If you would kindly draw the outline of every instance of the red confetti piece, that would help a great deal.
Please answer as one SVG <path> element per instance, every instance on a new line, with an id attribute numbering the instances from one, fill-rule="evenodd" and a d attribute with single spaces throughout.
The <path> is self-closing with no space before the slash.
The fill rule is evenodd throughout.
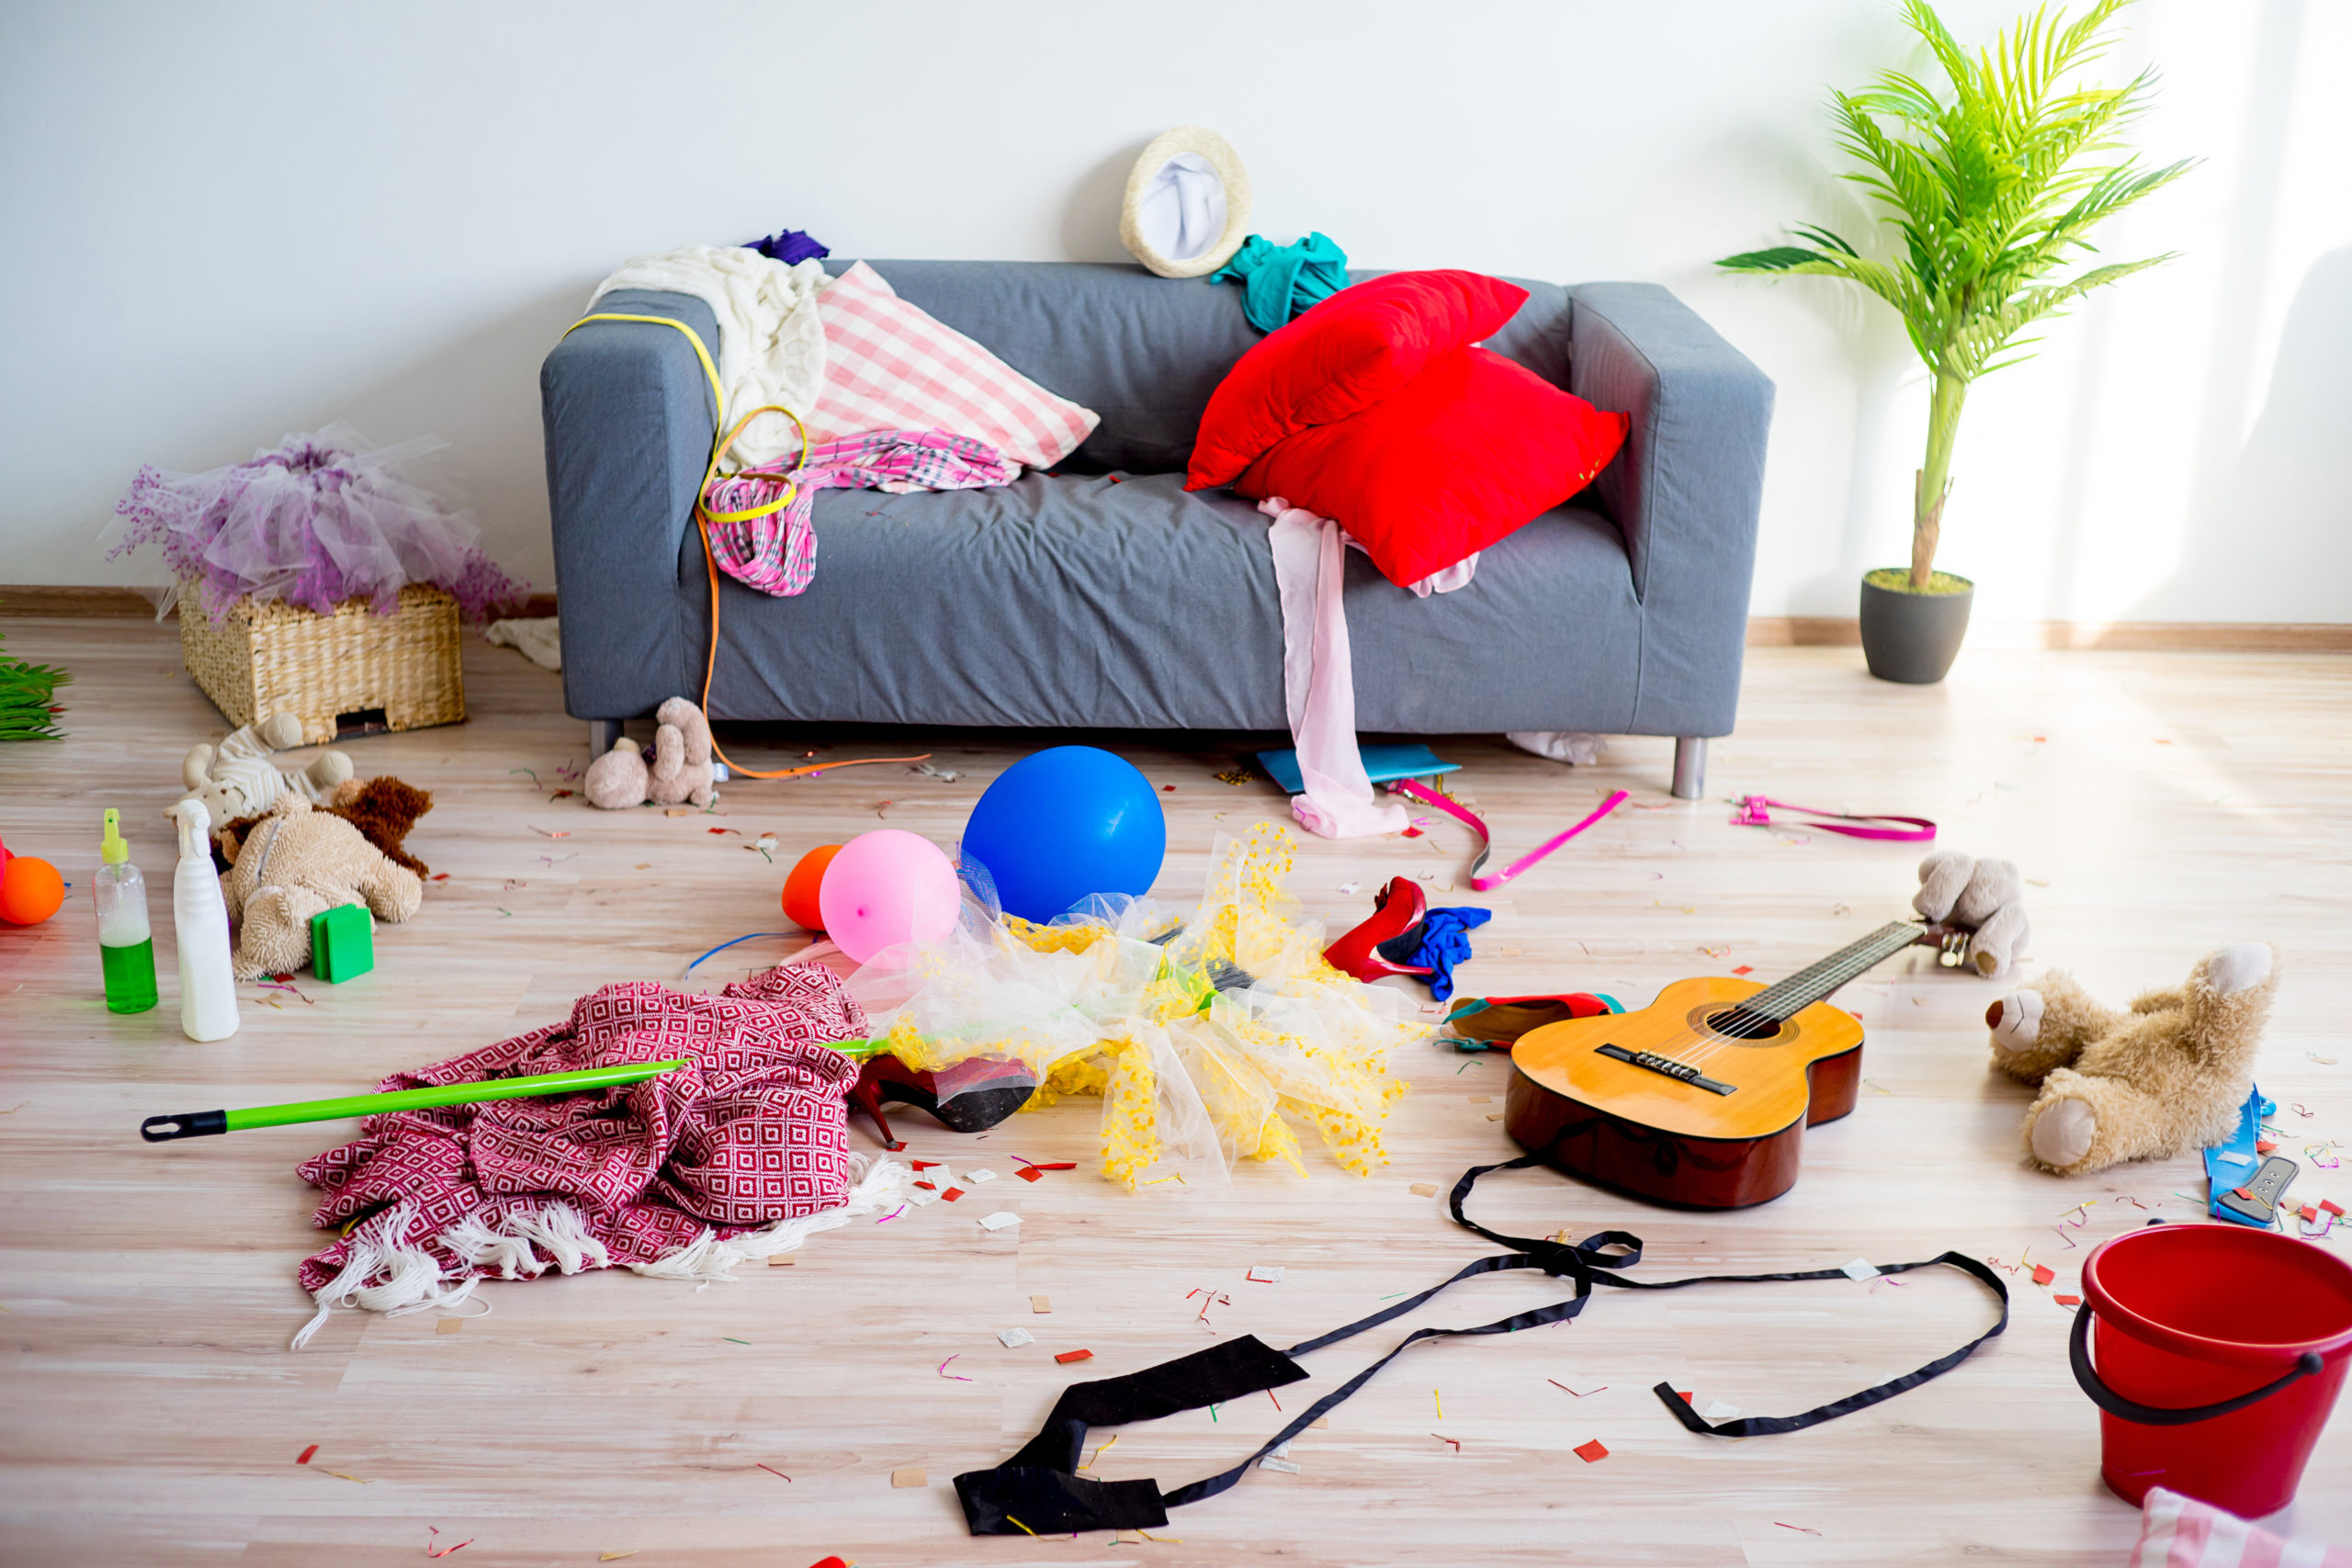
<path id="1" fill-rule="evenodd" d="M 959 1188 L 950 1187 L 941 1192 L 942 1201 L 954 1201 L 959 1200 L 966 1193 Z"/>
<path id="2" fill-rule="evenodd" d="M 757 1467 L 778 1476 L 789 1483 L 792 1478 L 771 1466 L 758 1462 Z"/>
<path id="3" fill-rule="evenodd" d="M 568 788 L 554 792 L 549 795 L 550 801 L 573 796 L 575 792 Z"/>
<path id="4" fill-rule="evenodd" d="M 1417 827 L 1408 827 L 1403 829 L 1400 836 L 1410 839 L 1424 836 L 1423 829 Z"/>
<path id="5" fill-rule="evenodd" d="M 1042 1172 L 1034 1167 L 1024 1167 L 1016 1172 L 1017 1176 L 1021 1179 L 1034 1183 L 1042 1179 Z"/>
<path id="6" fill-rule="evenodd" d="M 295 1461 L 299 1465 L 307 1465 L 319 1450 L 320 1445 L 313 1443 L 305 1448 Z"/>
<path id="7" fill-rule="evenodd" d="M 928 1190 L 937 1190 L 935 1184 L 930 1181 L 917 1179 L 912 1183 L 913 1187 Z"/>
<path id="8" fill-rule="evenodd" d="M 734 830 L 720 827 L 713 827 L 706 830 L 712 835 L 722 835 Z"/>
<path id="9" fill-rule="evenodd" d="M 1273 1404 L 1278 1412 L 1281 1412 L 1282 1407 L 1280 1406 L 1278 1399 L 1274 1395 L 1272 1390 L 1269 1389 L 1266 1391 L 1269 1394 L 1269 1398 Z"/>
<path id="10" fill-rule="evenodd" d="M 1777 1527 L 1817 1536 L 1823 1534 L 1820 1530 L 1780 1521 L 1773 1521 Z"/>
<path id="11" fill-rule="evenodd" d="M 2346 1211 L 2333 1201 L 2329 1200 L 2321 1200 L 2319 1203 L 2320 1208 L 2339 1218 L 2344 1218 Z"/>
<path id="12" fill-rule="evenodd" d="M 1082 1348 L 1057 1354 L 1055 1359 L 1057 1363 L 1069 1364 L 1091 1359 L 1093 1354 L 1091 1349 Z"/>
<path id="13" fill-rule="evenodd" d="M 925 1169 L 941 1168 L 942 1162 L 924 1160 L 911 1160 L 910 1163 L 912 1169 L 920 1171 Z"/>
<path id="14" fill-rule="evenodd" d="M 2044 1286 L 2050 1284 L 2054 1279 L 2054 1271 L 2046 1266 L 2035 1265 L 2032 1269 L 2032 1280 L 2035 1284 Z"/>
<path id="15" fill-rule="evenodd" d="M 1731 973 L 1736 976 L 1744 976 L 1753 973 L 1753 966 L 1743 964 L 1733 969 Z"/>
<path id="16" fill-rule="evenodd" d="M 428 1546 L 426 1555 L 430 1558 L 438 1559 L 451 1554 L 472 1543 L 473 1537 L 446 1549 L 435 1550 L 432 1545 L 432 1540 L 437 1538 L 438 1533 L 437 1527 L 429 1527 Z"/>
<path id="17" fill-rule="evenodd" d="M 2231 1195 L 2244 1200 L 2254 1201 L 2254 1196 L 2247 1188 L 2242 1186 L 2232 1190 Z"/>
<path id="18" fill-rule="evenodd" d="M 1587 1463 L 1595 1462 L 1609 1456 L 1610 1450 L 1597 1438 L 1575 1448 L 1572 1451 Z"/>
<path id="19" fill-rule="evenodd" d="M 1687 1404 L 1693 1403 L 1693 1396 L 1690 1392 L 1681 1391 L 1676 1391 L 1677 1396 Z"/>
<path id="20" fill-rule="evenodd" d="M 2264 1140 L 2256 1140 L 2256 1148 L 2257 1154 L 2267 1155 L 2273 1152 L 2278 1145 L 2275 1141 Z"/>
<path id="21" fill-rule="evenodd" d="M 441 874 L 434 874 L 430 879 L 435 881 L 449 880 L 450 874 L 443 873 Z"/>
<path id="22" fill-rule="evenodd" d="M 1441 1434 L 1432 1433 L 1431 1435 L 1439 1440 L 1449 1444 L 1456 1452 L 1460 1451 L 1461 1444 L 1458 1440 L 1446 1438 Z"/>
<path id="23" fill-rule="evenodd" d="M 2067 1307 L 2072 1307 L 2079 1305 L 2082 1299 L 2079 1295 L 2070 1294 L 2055 1294 L 2052 1298 L 2056 1304 Z"/>
<path id="24" fill-rule="evenodd" d="M 2306 1202 L 2297 1212 L 2299 1217 L 2306 1221 L 2315 1220 L 2319 1212 L 2314 1205 Z"/>
<path id="25" fill-rule="evenodd" d="M 1171 784 L 1162 786 L 1163 792 L 1170 793 L 1174 793 L 1176 786 Z"/>

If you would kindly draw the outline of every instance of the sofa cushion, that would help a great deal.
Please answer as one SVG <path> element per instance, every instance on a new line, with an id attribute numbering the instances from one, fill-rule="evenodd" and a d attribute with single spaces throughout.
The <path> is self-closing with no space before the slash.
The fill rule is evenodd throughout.
<path id="1" fill-rule="evenodd" d="M 1340 524 L 1394 583 L 1409 584 L 1455 565 L 1583 490 L 1614 456 L 1626 435 L 1625 415 L 1603 412 L 1487 349 L 1466 346 L 1444 355 L 1385 399 L 1343 420 L 1302 430 L 1266 452 L 1236 484 L 1247 496 L 1277 497 Z"/>
<path id="2" fill-rule="evenodd" d="M 1280 613 L 1262 515 L 1227 491 L 1184 492 L 1181 475 L 1059 478 L 1033 472 L 1006 488 L 892 496 L 871 491 L 824 491 L 814 499 L 820 569 L 805 594 L 782 600 L 723 581 L 723 625 L 711 701 L 714 716 L 937 725 L 1284 729 Z M 1617 529 L 1592 512 L 1566 507 L 1535 522 L 1488 551 L 1470 589 L 1422 601 L 1385 581 L 1368 560 L 1351 551 L 1346 591 L 1361 728 L 1428 734 L 1571 727 L 1622 733 L 1635 706 L 1642 616 Z M 707 623 L 699 546 L 689 537 L 680 560 L 694 586 L 679 602 L 681 648 L 698 686 Z M 1512 680 L 1464 682 L 1464 671 L 1490 668 L 1498 647 L 1512 649 Z"/>
<path id="3" fill-rule="evenodd" d="M 1069 465 L 1091 472 L 1180 473 L 1185 469 L 1204 411 L 1215 389 L 1240 357 L 1263 338 L 1243 317 L 1239 290 L 1192 279 L 1162 279 L 1132 264 L 884 260 L 870 263 L 899 297 L 978 342 L 1023 375 L 1101 415 L 1101 422 Z M 1565 389 L 1567 384 L 1570 308 L 1566 290 L 1556 284 L 1508 279 L 1529 290 L 1529 299 L 1510 323 L 1487 340 L 1487 345 Z M 854 258 L 831 257 L 822 265 L 835 276 L 847 272 Z M 1351 272 L 1357 280 L 1380 276 L 1377 272 Z"/>
<path id="4" fill-rule="evenodd" d="M 1485 338 L 1507 323 L 1528 297 L 1525 289 L 1477 273 L 1442 270 L 1388 274 L 1348 287 L 1270 334 L 1243 356 L 1211 395 L 1188 466 L 1188 489 L 1229 484 L 1266 450 L 1302 429 L 1347 418 L 1405 387 L 1436 356 Z"/>

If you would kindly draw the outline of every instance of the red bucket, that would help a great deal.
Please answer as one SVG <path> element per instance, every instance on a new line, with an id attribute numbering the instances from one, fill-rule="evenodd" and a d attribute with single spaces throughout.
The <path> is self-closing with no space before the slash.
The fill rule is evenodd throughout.
<path id="1" fill-rule="evenodd" d="M 2073 1331 L 2072 1358 L 2076 1380 L 2101 1410 L 2103 1478 L 2111 1490 L 2135 1506 L 2157 1484 L 2246 1517 L 2267 1515 L 2292 1501 L 2309 1454 L 2325 1425 L 2352 1359 L 2352 1266 L 2319 1247 L 2267 1231 L 2225 1224 L 2154 1225 L 2110 1239 L 2090 1254 L 2081 1271 L 2086 1295 Z"/>

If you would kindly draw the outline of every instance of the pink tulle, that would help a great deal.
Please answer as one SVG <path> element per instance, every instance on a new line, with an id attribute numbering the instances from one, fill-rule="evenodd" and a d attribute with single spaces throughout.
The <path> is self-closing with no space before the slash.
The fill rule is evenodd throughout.
<path id="1" fill-rule="evenodd" d="M 153 542 L 182 586 L 194 585 L 206 614 L 217 624 L 238 598 L 277 599 L 322 614 L 353 598 L 368 598 L 376 614 L 393 614 L 400 588 L 414 582 L 450 592 L 470 621 L 522 604 L 528 587 L 505 576 L 478 549 L 479 527 L 471 513 L 402 476 L 401 468 L 447 444 L 430 436 L 377 448 L 339 421 L 314 434 L 288 434 L 277 449 L 261 451 L 249 462 L 190 476 L 142 467 L 115 510 L 125 521 L 109 558 Z"/>

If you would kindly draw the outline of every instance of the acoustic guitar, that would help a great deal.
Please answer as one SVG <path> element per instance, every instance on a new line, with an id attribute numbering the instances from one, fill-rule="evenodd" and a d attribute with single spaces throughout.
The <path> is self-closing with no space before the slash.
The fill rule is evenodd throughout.
<path id="1" fill-rule="evenodd" d="M 1747 1207 L 1774 1199 L 1795 1184 L 1805 1128 L 1844 1117 L 1857 1103 L 1864 1032 L 1860 1020 L 1824 1000 L 1840 987 L 1909 945 L 1940 945 L 1948 957 L 1966 934 L 1950 927 L 1895 921 L 1772 986 L 1733 977 L 1696 977 L 1668 985 L 1645 1010 L 1546 1024 L 1521 1036 L 1512 1049 L 1504 1127 L 1522 1148 L 1566 1172 L 1662 1204 L 1711 1209 Z"/>

